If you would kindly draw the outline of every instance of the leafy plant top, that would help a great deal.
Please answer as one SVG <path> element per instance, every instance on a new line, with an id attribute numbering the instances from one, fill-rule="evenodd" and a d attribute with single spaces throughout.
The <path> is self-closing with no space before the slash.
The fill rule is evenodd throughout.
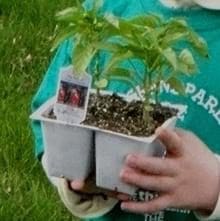
<path id="1" fill-rule="evenodd" d="M 182 78 L 184 76 L 190 77 L 198 72 L 197 57 L 208 57 L 208 48 L 205 40 L 201 37 L 189 26 L 184 18 L 175 18 L 165 19 L 161 16 L 154 14 L 145 14 L 128 19 L 119 18 L 109 14 L 102 13 L 101 9 L 103 4 L 102 0 L 98 0 L 93 3 L 92 9 L 85 10 L 79 1 L 75 7 L 69 8 L 57 14 L 57 20 L 61 23 L 62 27 L 54 45 L 55 49 L 64 39 L 72 37 L 75 45 L 73 59 L 73 66 L 78 73 L 84 73 L 93 59 L 95 59 L 95 66 L 93 76 L 93 84 L 97 89 L 106 88 L 110 80 L 123 81 L 130 85 L 139 94 L 136 89 L 139 88 L 142 93 L 142 98 L 144 103 L 143 118 L 148 120 L 151 109 L 150 101 L 153 97 L 158 103 L 161 83 L 167 83 L 173 89 L 181 94 L 185 94 L 185 87 Z M 107 52 L 110 56 L 110 58 L 104 67 L 100 68 L 99 60 L 101 51 Z M 136 67 L 136 61 L 143 67 L 143 71 Z"/>
<path id="2" fill-rule="evenodd" d="M 103 4 L 103 0 L 95 0 L 92 7 L 93 8 L 86 10 L 79 1 L 76 1 L 76 5 L 74 7 L 68 8 L 56 14 L 56 18 L 60 25 L 60 30 L 54 43 L 53 49 L 57 48 L 64 40 L 69 38 L 73 38 L 74 44 L 73 55 L 73 65 L 76 72 L 80 74 L 84 73 L 88 66 L 99 51 L 101 45 L 105 43 L 110 37 L 116 35 L 119 30 L 112 24 L 110 16 L 102 13 L 101 10 Z"/>
<path id="3" fill-rule="evenodd" d="M 115 23 L 120 32 L 120 41 L 109 43 L 104 48 L 113 54 L 106 68 L 105 72 L 107 76 L 113 74 L 115 77 L 123 75 L 121 68 L 125 62 L 131 62 L 133 68 L 123 68 L 123 74 L 126 78 L 126 82 L 130 82 L 134 85 L 139 87 L 143 93 L 143 98 L 145 106 L 144 114 L 147 119 L 148 113 L 151 109 L 150 104 L 150 100 L 153 96 L 157 102 L 159 98 L 161 82 L 169 84 L 172 89 L 174 89 L 181 94 L 185 94 L 185 87 L 182 78 L 184 76 L 190 77 L 198 72 L 197 62 L 195 56 L 198 56 L 208 58 L 208 48 L 205 40 L 196 33 L 192 29 L 183 18 L 172 18 L 167 20 L 160 16 L 153 14 L 147 14 L 132 18 L 129 20 L 120 19 Z M 140 75 L 140 70 L 136 69 L 134 63 L 137 61 L 142 64 L 144 71 Z M 117 69 L 119 70 L 117 75 Z"/>

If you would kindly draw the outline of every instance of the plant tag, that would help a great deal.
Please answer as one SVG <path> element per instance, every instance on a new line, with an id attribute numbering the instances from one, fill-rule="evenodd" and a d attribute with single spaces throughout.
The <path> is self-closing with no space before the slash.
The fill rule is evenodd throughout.
<path id="1" fill-rule="evenodd" d="M 54 112 L 58 120 L 60 120 L 69 123 L 80 123 L 85 120 L 86 115 L 87 111 L 89 96 L 89 91 L 91 87 L 91 83 L 92 79 L 91 75 L 86 73 L 79 75 L 75 72 L 73 66 L 69 66 L 65 68 L 61 68 L 59 81 L 58 82 L 56 101 L 54 108 Z"/>

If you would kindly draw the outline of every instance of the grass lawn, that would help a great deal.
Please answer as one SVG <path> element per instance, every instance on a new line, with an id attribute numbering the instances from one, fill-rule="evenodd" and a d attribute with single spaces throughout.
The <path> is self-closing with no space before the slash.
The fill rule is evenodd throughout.
<path id="1" fill-rule="evenodd" d="M 56 192 L 51 186 L 44 175 L 38 162 L 34 157 L 33 143 L 33 139 L 29 123 L 30 105 L 31 99 L 42 79 L 44 73 L 52 56 L 50 50 L 53 40 L 56 23 L 54 20 L 54 14 L 59 10 L 71 5 L 72 0 L 0 0 L 0 221 L 47 221 L 76 220 L 73 216 L 69 214 L 60 201 Z"/>

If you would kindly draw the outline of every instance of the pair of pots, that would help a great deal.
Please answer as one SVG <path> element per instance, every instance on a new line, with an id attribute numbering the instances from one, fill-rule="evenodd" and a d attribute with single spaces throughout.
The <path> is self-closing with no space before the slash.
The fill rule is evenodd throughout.
<path id="1" fill-rule="evenodd" d="M 122 168 L 127 155 L 133 153 L 140 153 L 150 156 L 163 157 L 165 152 L 165 148 L 159 141 L 155 135 L 148 137 L 140 137 L 130 136 L 85 125 L 79 124 L 71 124 L 46 117 L 52 109 L 55 102 L 55 98 L 52 98 L 44 104 L 35 112 L 31 116 L 31 120 L 37 120 L 41 122 L 43 136 L 45 151 L 47 158 L 47 165 L 49 176 L 62 177 L 71 180 L 85 180 L 95 169 L 96 179 L 96 186 L 132 195 L 136 194 L 137 188 L 124 183 L 120 179 L 119 174 Z M 165 122 L 162 126 L 165 127 L 174 128 L 176 121 L 176 117 L 172 117 Z"/>

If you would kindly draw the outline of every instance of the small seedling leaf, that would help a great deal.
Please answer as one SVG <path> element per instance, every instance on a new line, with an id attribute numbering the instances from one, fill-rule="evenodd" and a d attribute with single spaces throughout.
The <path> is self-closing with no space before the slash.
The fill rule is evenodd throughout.
<path id="1" fill-rule="evenodd" d="M 94 84 L 96 88 L 103 89 L 107 87 L 108 85 L 108 80 L 104 78 L 98 81 L 94 81 L 96 82 Z"/>
<path id="2" fill-rule="evenodd" d="M 56 16 L 56 20 L 59 21 L 64 21 L 69 22 L 75 18 L 76 17 L 78 16 L 76 15 L 79 11 L 79 9 L 75 7 L 71 7 L 57 13 Z"/>
<path id="3" fill-rule="evenodd" d="M 170 86 L 170 87 L 180 94 L 183 95 L 185 95 L 185 87 L 183 83 L 180 79 L 177 78 L 172 76 L 173 77 L 170 77 L 167 81 L 167 82 Z"/>
<path id="4" fill-rule="evenodd" d="M 70 26 L 66 28 L 61 32 L 57 35 L 54 41 L 51 51 L 53 51 L 65 40 L 69 38 L 74 37 L 75 33 L 74 27 L 70 27 Z"/>
<path id="5" fill-rule="evenodd" d="M 131 19 L 131 23 L 135 25 L 138 25 L 143 27 L 145 26 L 149 27 L 154 28 L 160 25 L 161 25 L 162 21 L 161 17 L 159 15 L 153 14 L 148 14 L 144 15 L 136 16 L 135 18 Z"/>
<path id="6" fill-rule="evenodd" d="M 209 54 L 208 46 L 206 41 L 200 36 L 196 33 L 192 31 L 192 33 L 191 31 L 189 36 L 190 37 L 188 37 L 191 44 L 195 51 L 201 55 L 202 56 L 206 58 L 208 58 Z"/>
<path id="7" fill-rule="evenodd" d="M 198 70 L 196 63 L 196 61 L 195 61 L 193 56 L 190 50 L 188 49 L 183 49 L 179 56 L 179 71 L 185 74 L 195 74 Z"/>
<path id="8" fill-rule="evenodd" d="M 162 54 L 168 62 L 173 68 L 175 71 L 177 68 L 177 56 L 175 51 L 171 48 L 168 48 L 164 50 L 163 49 Z"/>
<path id="9" fill-rule="evenodd" d="M 133 54 L 131 51 L 123 49 L 122 47 L 121 50 L 120 50 L 116 53 L 113 55 L 108 64 L 104 72 L 104 73 L 108 73 L 110 69 L 111 71 L 113 66 L 114 68 L 117 64 L 118 65 L 124 61 L 130 59 L 131 57 L 132 59 L 134 55 Z"/>
<path id="10" fill-rule="evenodd" d="M 119 19 L 112 14 L 108 13 L 106 15 L 105 13 L 105 18 L 107 22 L 108 22 L 112 25 L 118 29 L 119 29 Z"/>
<path id="11" fill-rule="evenodd" d="M 96 52 L 93 46 L 94 45 L 89 43 L 84 45 L 81 43 L 75 47 L 73 59 L 73 65 L 76 71 L 76 72 L 80 74 L 85 72 Z"/>
<path id="12" fill-rule="evenodd" d="M 94 10 L 97 11 L 102 7 L 104 2 L 102 1 L 104 0 L 94 0 L 93 7 Z"/>

